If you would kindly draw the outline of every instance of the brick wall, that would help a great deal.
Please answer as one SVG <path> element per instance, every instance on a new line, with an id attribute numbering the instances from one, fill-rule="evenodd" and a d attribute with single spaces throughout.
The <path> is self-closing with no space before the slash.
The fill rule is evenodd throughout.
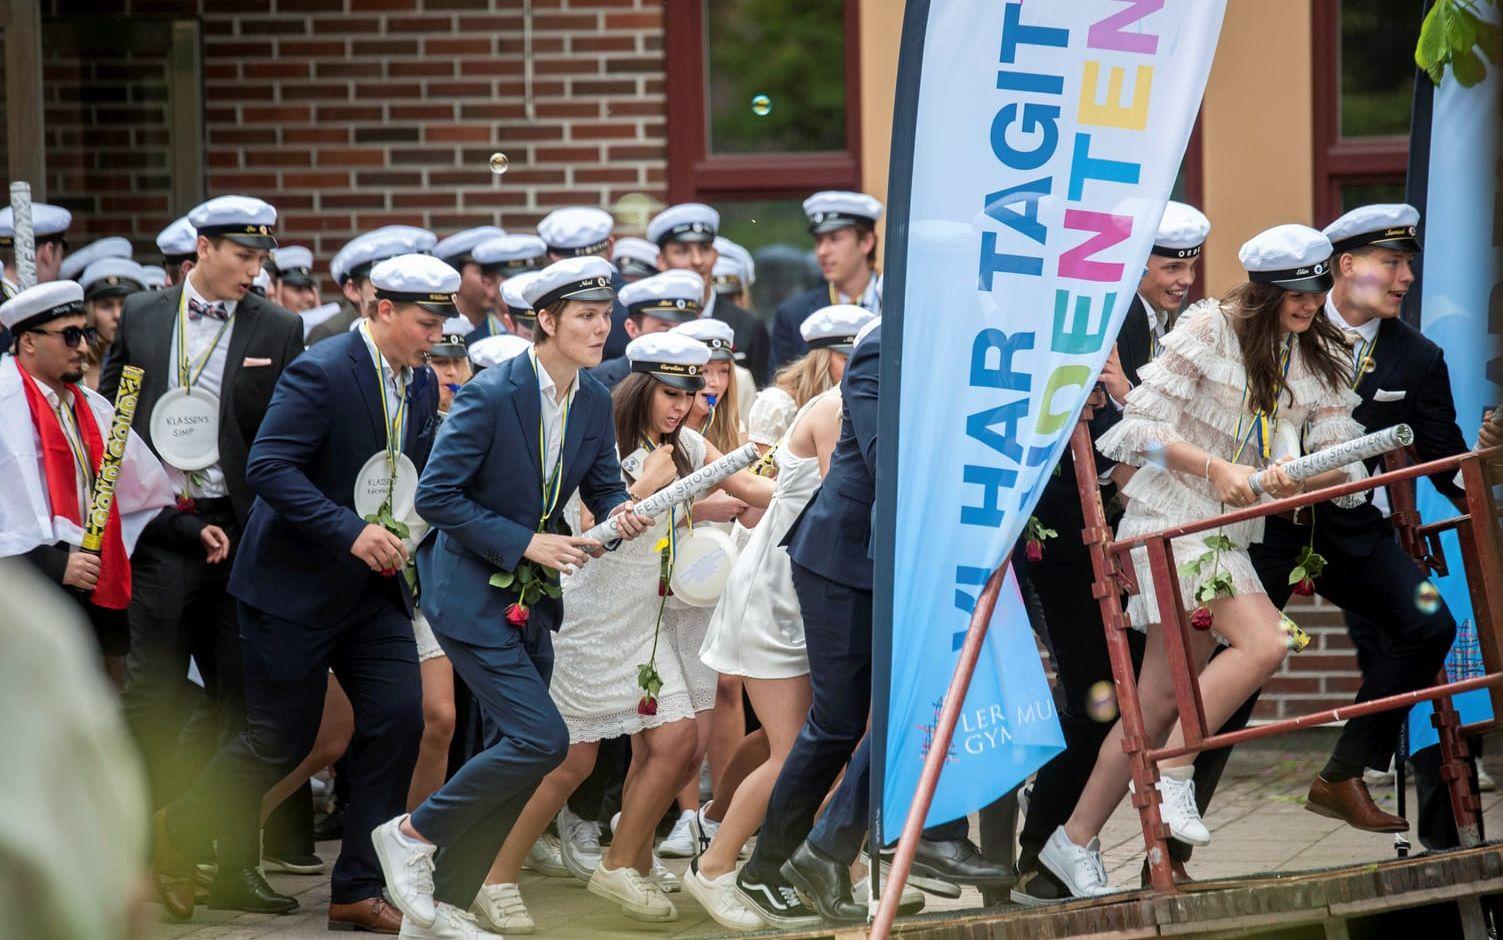
<path id="1" fill-rule="evenodd" d="M 489 223 L 526 232 L 548 209 L 572 202 L 640 212 L 664 198 L 666 165 L 662 0 L 533 0 L 534 118 L 528 118 L 524 102 L 523 14 L 521 0 L 92 0 L 90 14 L 129 18 L 198 18 L 202 21 L 206 175 L 209 194 L 237 192 L 261 196 L 280 208 L 282 241 L 309 245 L 321 267 L 356 232 L 389 223 L 417 224 L 445 234 L 461 227 Z M 71 198 L 140 195 L 133 180 L 95 180 L 91 193 L 61 193 Z M 136 225 L 153 233 L 172 218 L 166 207 L 141 203 Z M 112 220 L 84 221 L 86 235 L 123 234 Z M 496 150 L 507 154 L 510 167 L 503 177 L 492 176 L 487 161 Z M 70 0 L 51 0 L 53 18 L 78 14 Z M 64 140 L 48 162 L 78 160 Z"/>

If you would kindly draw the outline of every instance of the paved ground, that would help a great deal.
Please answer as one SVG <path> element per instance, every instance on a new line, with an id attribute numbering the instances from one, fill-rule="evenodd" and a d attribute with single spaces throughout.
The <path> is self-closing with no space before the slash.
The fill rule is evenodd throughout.
<path id="1" fill-rule="evenodd" d="M 1226 781 L 1206 821 L 1213 832 L 1213 844 L 1197 851 L 1190 873 L 1201 878 L 1308 869 L 1393 858 L 1393 837 L 1360 832 L 1304 810 L 1304 793 L 1328 752 L 1329 732 L 1319 731 L 1280 739 L 1267 746 L 1248 746 L 1235 751 Z M 583 884 L 524 873 L 523 891 L 538 925 L 538 936 L 563 940 L 602 940 L 625 937 L 710 937 L 724 934 L 685 893 L 672 895 L 682 917 L 676 924 L 653 928 L 624 919 L 617 910 L 584 891 Z M 332 936 L 325 928 L 324 913 L 328 897 L 327 878 L 272 875 L 273 885 L 300 898 L 302 910 L 287 917 L 227 914 L 200 909 L 194 922 L 181 925 L 163 922 L 150 935 L 153 940 L 323 940 Z M 1124 803 L 1102 834 L 1104 853 L 1113 885 L 1135 885 L 1143 853 L 1137 818 Z M 1503 792 L 1481 794 L 1488 832 L 1503 833 Z M 929 910 L 980 907 L 980 896 L 968 889 L 958 901 L 931 902 Z M 1374 791 L 1385 809 L 1395 809 L 1394 790 Z M 331 861 L 338 851 L 335 843 L 320 844 L 320 854 Z M 1503 779 L 1503 760 L 1487 762 L 1494 775 Z M 685 863 L 669 861 L 669 866 L 682 873 Z M 1412 818 L 1413 791 L 1408 795 Z"/>

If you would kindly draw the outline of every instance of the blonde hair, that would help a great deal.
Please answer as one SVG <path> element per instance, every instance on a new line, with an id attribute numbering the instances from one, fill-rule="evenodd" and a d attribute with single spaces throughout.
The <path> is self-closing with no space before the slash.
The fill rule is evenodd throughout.
<path id="1" fill-rule="evenodd" d="M 835 385 L 830 374 L 831 349 L 827 348 L 811 349 L 802 357 L 783 367 L 775 376 L 775 384 L 789 394 L 799 408 Z"/>
<path id="2" fill-rule="evenodd" d="M 734 361 L 726 363 L 731 366 L 725 391 L 715 403 L 706 424 L 700 430 L 700 434 L 722 453 L 730 453 L 741 446 L 739 397 L 737 376 Z"/>

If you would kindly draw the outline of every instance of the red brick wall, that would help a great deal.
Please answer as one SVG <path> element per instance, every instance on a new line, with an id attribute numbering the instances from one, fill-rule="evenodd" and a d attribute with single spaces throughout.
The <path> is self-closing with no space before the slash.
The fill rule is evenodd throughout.
<path id="1" fill-rule="evenodd" d="M 311 247 L 321 268 L 355 232 L 390 223 L 417 224 L 444 235 L 464 226 L 488 223 L 526 232 L 548 209 L 572 202 L 613 208 L 632 193 L 661 201 L 665 191 L 666 144 L 661 0 L 533 0 L 534 118 L 524 108 L 522 3 L 518 0 L 92 0 L 90 13 L 125 17 L 200 18 L 202 22 L 207 193 L 245 192 L 271 201 L 281 210 L 280 238 Z M 172 218 L 165 207 L 141 205 L 137 227 L 154 232 Z M 487 163 L 494 151 L 506 152 L 511 167 L 503 177 L 493 177 Z M 52 0 L 52 16 L 78 15 L 70 0 Z M 114 221 L 86 225 L 87 235 L 118 233 Z M 56 160 L 76 160 L 64 144 Z"/>

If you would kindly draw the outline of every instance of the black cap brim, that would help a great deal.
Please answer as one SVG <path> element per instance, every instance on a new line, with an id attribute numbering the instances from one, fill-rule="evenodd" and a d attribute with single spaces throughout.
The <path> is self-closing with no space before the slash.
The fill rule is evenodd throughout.
<path id="1" fill-rule="evenodd" d="M 313 286 L 315 283 L 314 279 L 308 276 L 299 274 L 287 274 L 276 277 L 279 282 L 288 285 L 301 287 L 306 286 Z"/>
<path id="2" fill-rule="evenodd" d="M 615 292 L 613 288 L 607 287 L 592 288 L 564 295 L 561 299 L 566 300 L 594 302 L 595 301 L 609 301 L 615 299 Z"/>
<path id="3" fill-rule="evenodd" d="M 431 347 L 429 351 L 430 358 L 441 358 L 468 359 L 468 354 L 467 346 L 444 343 L 439 343 Z"/>
<path id="4" fill-rule="evenodd" d="M 659 244 L 660 248 L 673 243 L 688 243 L 709 244 L 713 243 L 717 233 L 712 231 L 698 232 L 689 231 L 685 233 L 665 235 L 663 239 Z"/>
<path id="5" fill-rule="evenodd" d="M 1327 292 L 1334 286 L 1334 278 L 1328 271 L 1322 274 L 1294 280 L 1269 282 L 1286 290 L 1305 293 L 1322 293 Z"/>
<path id="6" fill-rule="evenodd" d="M 654 372 L 648 372 L 654 379 L 668 386 L 686 391 L 698 391 L 704 388 L 705 381 L 702 375 L 689 376 L 685 375 L 670 375 Z"/>
<path id="7" fill-rule="evenodd" d="M 1421 253 L 1423 248 L 1417 239 L 1411 236 L 1404 236 L 1394 239 L 1377 241 L 1370 243 L 1371 247 L 1383 248 L 1403 252 Z"/>
<path id="8" fill-rule="evenodd" d="M 90 301 L 115 297 L 125 296 L 145 289 L 144 285 L 133 282 L 128 282 L 120 284 L 100 287 L 85 294 L 85 300 Z"/>
<path id="9" fill-rule="evenodd" d="M 416 305 L 429 312 L 450 317 L 458 316 L 458 311 L 453 303 L 441 303 L 419 302 Z"/>
<path id="10" fill-rule="evenodd" d="M 279 244 L 274 236 L 267 235 L 225 234 L 221 237 L 246 247 L 262 250 L 268 250 L 275 249 Z"/>
<path id="11" fill-rule="evenodd" d="M 840 218 L 842 219 L 831 219 L 809 225 L 808 232 L 812 235 L 818 235 L 836 231 L 844 228 L 857 227 L 859 223 L 850 219 Z"/>

